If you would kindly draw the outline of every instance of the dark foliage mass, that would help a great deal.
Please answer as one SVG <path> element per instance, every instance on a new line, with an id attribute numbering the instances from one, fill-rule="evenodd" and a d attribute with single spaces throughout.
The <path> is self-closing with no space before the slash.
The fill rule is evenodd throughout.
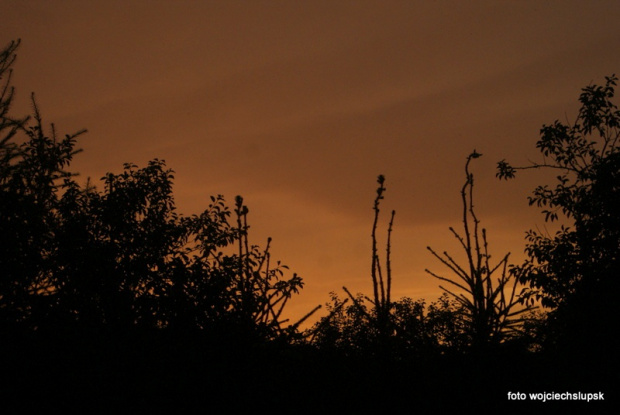
<path id="1" fill-rule="evenodd" d="M 620 137 L 620 112 L 613 102 L 617 77 L 606 77 L 605 86 L 591 85 L 583 89 L 579 99 L 582 106 L 573 124 L 556 121 L 551 125 L 542 126 L 540 140 L 535 144 L 544 157 L 543 162 L 515 168 L 503 160 L 498 166 L 498 177 L 513 178 L 517 170 L 532 169 L 550 169 L 558 172 L 555 187 L 547 185 L 537 186 L 529 200 L 530 204 L 541 208 L 547 222 L 562 220 L 560 229 L 553 235 L 532 230 L 527 233 L 528 244 L 526 250 L 528 257 L 524 264 L 512 268 L 511 272 L 528 286 L 523 295 L 531 301 L 540 300 L 543 305 L 551 309 L 547 323 L 546 342 L 548 346 L 582 350 L 595 348 L 597 353 L 603 352 L 607 356 L 614 349 L 618 319 L 615 307 L 620 278 L 620 149 L 618 141 Z"/>
<path id="2" fill-rule="evenodd" d="M 2 214 L 0 225 L 2 278 L 0 282 L 0 321 L 4 326 L 16 325 L 33 330 L 46 330 L 61 327 L 105 327 L 112 330 L 153 329 L 225 331 L 265 339 L 294 334 L 295 326 L 283 327 L 282 311 L 289 298 L 302 287 L 302 280 L 296 275 L 284 278 L 285 266 L 270 261 L 269 242 L 264 250 L 248 243 L 247 208 L 238 196 L 232 213 L 221 196 L 211 197 L 211 203 L 202 214 L 185 217 L 176 212 L 172 188 L 173 174 L 161 160 L 153 160 L 144 168 L 126 163 L 121 174 L 108 173 L 102 179 L 104 189 L 100 190 L 88 183 L 81 187 L 70 170 L 70 163 L 77 153 L 76 144 L 81 132 L 59 138 L 52 124 L 47 134 L 33 96 L 34 119 L 12 119 L 8 113 L 13 91 L 8 85 L 10 69 L 17 43 L 12 43 L 3 54 L 2 76 L 6 78 L 1 102 L 2 108 L 2 152 L 0 185 Z"/>
<path id="3" fill-rule="evenodd" d="M 270 257 L 270 238 L 263 249 L 249 242 L 248 209 L 239 195 L 231 208 L 219 194 L 202 213 L 185 217 L 176 211 L 173 193 L 173 172 L 158 158 L 141 167 L 127 162 L 120 173 L 107 173 L 98 183 L 80 182 L 70 167 L 84 131 L 61 136 L 52 124 L 47 128 L 32 95 L 32 117 L 14 117 L 10 110 L 14 92 L 10 77 L 19 40 L 0 51 L 0 354 L 6 388 L 0 396 L 0 410 L 16 405 L 21 412 L 39 411 L 42 406 L 83 412 L 188 412 L 245 413 L 259 411 L 294 413 L 382 412 L 415 408 L 424 413 L 467 408 L 505 409 L 507 391 L 543 391 L 550 388 L 592 392 L 609 389 L 608 377 L 617 366 L 611 338 L 618 321 L 612 305 L 618 288 L 620 154 L 617 145 L 620 113 L 612 102 L 616 77 L 608 78 L 606 85 L 585 87 L 581 96 L 582 108 L 574 125 L 555 124 L 543 127 L 538 147 L 546 158 L 543 163 L 514 168 L 502 160 L 498 175 L 510 179 L 518 169 L 547 168 L 559 170 L 557 187 L 539 186 L 529 202 L 543 208 L 547 220 L 566 219 L 555 237 L 529 231 L 526 263 L 510 267 L 507 254 L 492 264 L 486 233 L 474 211 L 472 161 L 482 155 L 475 151 L 467 157 L 462 192 L 462 232 L 449 228 L 465 253 L 466 264 L 459 264 L 451 254 L 428 249 L 453 276 L 427 272 L 444 283 L 444 295 L 428 305 L 423 299 L 392 299 L 391 236 L 396 212 L 391 212 L 383 261 L 377 244 L 380 206 L 386 191 L 384 176 L 379 176 L 373 208 L 371 267 L 372 296 L 332 293 L 326 315 L 309 329 L 299 327 L 318 307 L 296 324 L 285 319 L 286 303 L 304 287 L 301 278 Z"/>

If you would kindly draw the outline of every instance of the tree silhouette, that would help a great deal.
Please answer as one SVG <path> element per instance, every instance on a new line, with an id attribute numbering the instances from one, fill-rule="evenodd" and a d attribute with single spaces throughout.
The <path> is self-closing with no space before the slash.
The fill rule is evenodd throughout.
<path id="1" fill-rule="evenodd" d="M 383 269 L 378 251 L 377 232 L 380 213 L 380 204 L 386 190 L 384 175 L 379 175 L 377 180 L 378 186 L 373 206 L 374 216 L 371 234 L 371 279 L 373 287 L 373 298 L 360 294 L 354 295 L 345 287 L 342 288 L 348 296 L 342 301 L 336 293 L 331 292 L 331 302 L 327 304 L 328 315 L 315 324 L 308 335 L 312 343 L 323 349 L 335 349 L 349 354 L 369 356 L 373 355 L 397 359 L 425 356 L 446 351 L 462 351 L 466 343 L 466 334 L 465 327 L 459 317 L 462 313 L 462 306 L 459 302 L 452 300 L 445 296 L 427 306 L 424 300 L 413 300 L 406 296 L 394 302 L 391 298 L 392 277 L 391 266 L 391 240 L 395 211 L 391 212 L 387 233 L 385 264 Z"/>
<path id="2" fill-rule="evenodd" d="M 17 40 L 9 43 L 4 49 L 0 51 L 0 81 L 4 81 L 0 85 L 0 144 L 3 149 L 3 154 L 2 167 L 5 168 L 7 163 L 14 155 L 15 145 L 9 142 L 9 141 L 16 133 L 19 128 L 27 119 L 15 119 L 11 117 L 9 112 L 12 102 L 14 94 L 14 89 L 11 85 L 12 66 L 16 58 L 16 51 L 21 41 Z"/>
<path id="3" fill-rule="evenodd" d="M 80 151 L 76 148 L 77 138 L 86 131 L 58 138 L 53 123 L 47 133 L 33 95 L 33 120 L 10 118 L 9 110 L 14 90 L 9 86 L 10 72 L 18 42 L 12 42 L 0 55 L 0 76 L 5 80 L 0 100 L 1 166 L 0 269 L 0 322 L 36 330 L 75 327 L 106 327 L 117 332 L 134 328 L 167 329 L 188 332 L 203 331 L 260 341 L 296 335 L 298 325 L 286 324 L 283 312 L 288 300 L 304 286 L 297 274 L 285 279 L 285 265 L 271 261 L 268 242 L 265 250 L 248 243 L 247 208 L 238 196 L 235 207 L 236 225 L 231 220 L 232 213 L 221 196 L 211 197 L 211 203 L 201 215 L 183 216 L 177 213 L 173 193 L 173 171 L 166 168 L 164 160 L 155 159 L 142 168 L 127 162 L 120 174 L 107 173 L 102 179 L 103 189 L 99 190 L 89 182 L 82 187 L 69 169 L 72 159 Z"/>
<path id="4" fill-rule="evenodd" d="M 572 343 L 579 347 L 607 347 L 609 327 L 617 325 L 617 314 L 614 306 L 620 273 L 620 162 L 618 142 L 620 135 L 620 112 L 613 102 L 617 77 L 606 77 L 605 85 L 591 85 L 583 88 L 579 98 L 581 107 L 575 121 L 571 124 L 558 121 L 542 127 L 536 146 L 543 155 L 543 162 L 514 167 L 504 160 L 498 163 L 498 178 L 513 178 L 517 170 L 542 169 L 558 171 L 555 187 L 544 185 L 538 186 L 529 198 L 529 204 L 542 208 L 546 221 L 564 220 L 559 230 L 553 236 L 531 229 L 527 234 L 528 245 L 526 249 L 529 259 L 510 271 L 528 286 L 526 293 L 531 302 L 538 299 L 546 306 L 551 308 L 549 342 Z"/>
<path id="5" fill-rule="evenodd" d="M 616 320 L 613 300 L 617 294 L 618 254 L 618 189 L 620 164 L 617 145 L 620 114 L 611 101 L 616 78 L 609 78 L 606 87 L 587 87 L 581 97 L 583 107 L 576 124 L 545 127 L 539 147 L 552 161 L 523 168 L 553 168 L 563 172 L 555 189 L 539 186 L 530 202 L 548 208 L 547 220 L 555 220 L 561 211 L 574 221 L 574 228 L 565 227 L 553 238 L 530 232 L 529 261 L 507 273 L 508 255 L 492 266 L 485 234 L 474 211 L 471 161 L 481 155 L 474 151 L 465 164 L 466 180 L 461 190 L 464 233 L 452 231 L 467 255 L 467 266 L 460 266 L 449 254 L 430 251 L 457 277 L 434 276 L 464 291 L 449 289 L 434 303 L 408 298 L 392 299 L 391 237 L 395 212 L 391 212 L 384 257 L 378 247 L 379 208 L 386 191 L 384 176 L 378 176 L 371 236 L 371 297 L 346 291 L 344 300 L 332 293 L 327 315 L 304 334 L 298 327 L 317 307 L 294 325 L 285 318 L 285 309 L 290 299 L 303 288 L 303 280 L 271 257 L 271 238 L 263 249 L 249 241 L 248 208 L 239 195 L 230 208 L 222 195 L 212 196 L 205 211 L 188 217 L 177 212 L 173 191 L 174 173 L 158 158 L 141 167 L 127 162 L 119 173 L 107 173 L 97 185 L 79 182 L 70 167 L 83 131 L 63 136 L 45 125 L 33 94 L 33 116 L 17 118 L 10 114 L 13 92 L 10 76 L 19 40 L 0 50 L 0 354 L 5 392 L 0 401 L 3 410 L 12 397 L 20 413 L 59 401 L 86 412 L 99 405 L 107 412 L 193 412 L 209 410 L 216 412 L 394 412 L 415 407 L 423 412 L 462 409 L 463 402 L 486 409 L 515 385 L 549 386 L 560 374 L 581 382 L 581 371 L 572 376 L 564 362 L 554 366 L 548 354 L 461 353 L 478 346 L 501 343 L 531 327 L 521 314 L 532 306 L 518 305 L 517 282 L 527 283 L 526 299 L 539 299 L 555 308 L 542 334 L 562 342 L 585 333 L 597 341 L 608 340 L 606 333 Z M 501 163 L 500 177 L 510 177 L 520 168 Z M 311 399 L 300 401 L 300 390 Z"/>
<path id="6" fill-rule="evenodd" d="M 53 288 L 51 271 L 55 246 L 54 238 L 57 222 L 55 210 L 60 194 L 70 181 L 71 173 L 66 170 L 73 156 L 78 152 L 75 148 L 76 139 L 83 131 L 58 139 L 53 124 L 49 136 L 44 133 L 41 117 L 33 95 L 34 125 L 28 125 L 29 118 L 16 119 L 10 116 L 9 111 L 13 96 L 13 88 L 9 86 L 11 66 L 15 59 L 15 51 L 19 45 L 18 41 L 11 43 L 0 55 L 0 77 L 7 77 L 2 89 L 0 130 L 3 136 L 0 146 L 1 155 L 0 178 L 0 208 L 3 213 L 0 219 L 1 253 L 3 277 L 0 281 L 0 314 L 3 322 L 22 322 L 36 315 L 45 314 Z M 24 134 L 25 140 L 15 141 L 18 134 Z"/>
<path id="7" fill-rule="evenodd" d="M 473 199 L 474 177 L 469 170 L 470 161 L 482 156 L 474 150 L 467 158 L 465 169 L 466 180 L 461 190 L 463 213 L 463 234 L 460 234 L 450 227 L 452 233 L 459 242 L 466 255 L 467 265 L 462 267 L 445 250 L 442 256 L 428 246 L 427 248 L 434 256 L 454 273 L 458 278 L 449 278 L 441 276 L 427 269 L 427 273 L 440 280 L 448 283 L 465 292 L 458 293 L 441 285 L 440 287 L 462 305 L 460 316 L 463 320 L 472 345 L 477 348 L 490 344 L 498 344 L 522 333 L 522 314 L 531 310 L 531 306 L 520 307 L 520 299 L 516 292 L 519 281 L 507 272 L 509 253 L 504 256 L 497 264 L 491 265 L 487 239 L 486 229 L 480 227 L 480 221 L 475 214 Z"/>

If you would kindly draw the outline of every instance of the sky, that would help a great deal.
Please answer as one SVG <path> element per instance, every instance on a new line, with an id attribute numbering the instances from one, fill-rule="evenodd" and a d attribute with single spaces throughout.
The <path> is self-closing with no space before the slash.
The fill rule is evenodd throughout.
<path id="1" fill-rule="evenodd" d="M 525 172 L 509 183 L 495 178 L 496 163 L 504 158 L 517 165 L 541 159 L 535 147 L 542 125 L 576 118 L 580 89 L 620 71 L 620 2 L 609 0 L 577 1 L 324 1 L 148 1 L 0 0 L 0 44 L 21 38 L 13 81 L 17 95 L 13 115 L 30 113 L 29 94 L 34 91 L 45 122 L 53 122 L 61 134 L 89 130 L 78 144 L 85 151 L 74 159 L 73 169 L 97 182 L 107 172 L 120 172 L 125 161 L 143 166 L 153 158 L 163 159 L 175 173 L 175 198 L 180 213 L 197 214 L 207 207 L 211 195 L 223 194 L 232 207 L 235 195 L 242 195 L 249 209 L 250 242 L 265 247 L 267 237 L 273 237 L 272 254 L 305 280 L 303 292 L 289 302 L 288 314 L 294 321 L 315 306 L 327 302 L 332 291 L 344 297 L 343 287 L 370 295 L 372 208 L 379 174 L 385 175 L 387 190 L 382 205 L 379 248 L 383 254 L 390 210 L 396 211 L 392 241 L 393 298 L 407 297 L 434 301 L 442 292 L 425 268 L 449 277 L 449 273 L 426 249 L 427 245 L 460 258 L 459 244 L 447 228 L 461 229 L 461 195 L 466 157 L 474 150 L 484 155 L 471 164 L 475 180 L 475 208 L 488 237 L 494 260 L 510 251 L 513 264 L 524 259 L 525 232 L 531 228 L 545 230 L 544 217 L 526 201 L 537 184 L 552 183 L 553 176 L 540 172 Z"/>

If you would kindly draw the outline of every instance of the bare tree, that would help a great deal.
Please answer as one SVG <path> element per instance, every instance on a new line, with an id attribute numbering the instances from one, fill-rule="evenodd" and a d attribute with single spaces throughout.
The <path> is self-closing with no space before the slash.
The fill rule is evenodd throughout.
<path id="1" fill-rule="evenodd" d="M 439 275 L 427 269 L 425 271 L 434 277 L 451 285 L 451 290 L 441 285 L 440 288 L 452 296 L 463 306 L 461 316 L 469 332 L 471 343 L 474 347 L 494 343 L 500 343 L 518 334 L 523 322 L 522 313 L 532 310 L 533 306 L 522 306 L 516 291 L 519 285 L 518 280 L 508 272 L 508 261 L 510 253 L 505 254 L 497 264 L 491 265 L 486 230 L 482 228 L 474 210 L 473 196 L 474 176 L 469 170 L 470 162 L 482 155 L 474 150 L 467 158 L 465 166 L 466 179 L 461 191 L 463 211 L 463 234 L 459 234 L 453 227 L 448 228 L 459 242 L 467 257 L 466 266 L 459 265 L 451 255 L 444 251 L 441 255 L 430 247 L 426 248 L 457 277 L 450 278 Z M 455 291 L 455 287 L 462 292 Z"/>

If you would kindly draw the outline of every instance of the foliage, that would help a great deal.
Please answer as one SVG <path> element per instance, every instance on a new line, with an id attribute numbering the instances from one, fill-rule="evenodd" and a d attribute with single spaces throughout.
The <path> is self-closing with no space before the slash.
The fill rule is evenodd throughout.
<path id="1" fill-rule="evenodd" d="M 463 211 L 463 235 L 459 234 L 452 227 L 448 228 L 459 242 L 467 257 L 467 266 L 461 266 L 445 250 L 442 256 L 429 247 L 427 248 L 436 258 L 453 272 L 458 278 L 449 278 L 438 275 L 427 269 L 427 273 L 440 280 L 448 283 L 465 293 L 457 293 L 440 285 L 444 291 L 452 296 L 461 305 L 459 317 L 462 321 L 471 339 L 472 345 L 476 347 L 492 343 L 498 344 L 508 339 L 521 335 L 523 321 L 520 315 L 530 310 L 531 306 L 519 307 L 519 297 L 515 294 L 519 282 L 507 272 L 509 253 L 504 256 L 496 265 L 491 265 L 485 228 L 480 229 L 480 222 L 475 213 L 473 199 L 474 177 L 469 170 L 469 163 L 482 155 L 474 151 L 468 156 L 465 166 L 466 179 L 461 191 Z"/>
<path id="2" fill-rule="evenodd" d="M 620 133 L 620 112 L 613 102 L 617 77 L 606 77 L 605 85 L 591 85 L 583 88 L 579 99 L 581 107 L 575 121 L 569 124 L 558 121 L 542 127 L 536 146 L 543 155 L 543 161 L 525 166 L 513 167 L 504 160 L 498 163 L 498 178 L 513 178 L 517 170 L 536 169 L 549 169 L 558 171 L 555 187 L 543 184 L 536 188 L 528 203 L 541 208 L 547 222 L 563 219 L 562 227 L 553 236 L 532 230 L 527 233 L 528 244 L 526 250 L 529 259 L 510 271 L 529 287 L 526 293 L 532 301 L 539 298 L 545 306 L 553 309 L 551 317 L 556 320 L 556 329 L 575 336 L 586 337 L 595 332 L 599 335 L 613 322 L 616 312 L 610 308 L 618 289 L 618 277 L 620 269 L 620 151 L 618 144 Z"/>
<path id="3" fill-rule="evenodd" d="M 405 297 L 397 301 L 391 300 L 392 276 L 391 271 L 391 240 L 395 211 L 391 212 L 387 233 L 385 268 L 382 268 L 377 246 L 377 230 L 380 211 L 380 204 L 386 190 L 384 176 L 380 175 L 377 180 L 379 185 L 373 205 L 374 217 L 371 235 L 372 244 L 371 277 L 373 288 L 373 299 L 358 293 L 355 297 L 346 287 L 342 287 L 348 297 L 343 300 L 334 292 L 330 293 L 332 301 L 327 304 L 328 315 L 320 320 L 309 332 L 310 341 L 322 349 L 335 349 L 351 354 L 373 354 L 400 358 L 424 355 L 450 350 L 461 351 L 467 342 L 467 334 L 459 317 L 463 312 L 461 304 L 444 296 L 427 308 L 424 300 L 415 300 Z"/>
<path id="4" fill-rule="evenodd" d="M 468 342 L 468 338 L 464 327 L 458 317 L 462 311 L 459 303 L 450 299 L 446 293 L 436 301 L 427 306 L 424 300 L 415 300 L 405 297 L 391 303 L 390 318 L 392 331 L 388 337 L 378 329 L 377 322 L 377 311 L 369 300 L 361 294 L 354 296 L 355 301 L 348 302 L 351 297 L 342 300 L 337 294 L 332 292 L 330 302 L 325 305 L 330 314 L 322 319 L 309 331 L 312 333 L 311 342 L 321 350 L 336 350 L 352 355 L 365 355 L 376 353 L 388 353 L 394 358 L 419 357 L 446 352 L 464 351 Z"/>
<path id="5" fill-rule="evenodd" d="M 332 339 L 331 343 L 342 346 L 346 344 L 346 349 L 360 348 L 371 353 L 376 352 L 380 349 L 385 349 L 392 340 L 396 333 L 396 329 L 391 298 L 391 236 L 395 212 L 392 211 L 387 233 L 385 279 L 377 247 L 377 230 L 380 213 L 380 201 L 384 199 L 385 185 L 385 178 L 382 174 L 377 177 L 378 187 L 373 205 L 374 217 L 371 234 L 372 244 L 371 267 L 371 278 L 373 286 L 373 300 L 360 294 L 354 297 L 347 288 L 342 287 L 349 297 L 341 302 L 335 293 L 331 293 L 334 305 L 328 305 L 329 315 L 318 323 L 313 330 L 313 337 L 321 331 L 326 330 L 318 336 L 324 344 L 327 339 Z M 344 309 L 343 308 L 350 298 L 353 303 Z M 371 306 L 366 306 L 365 301 L 369 302 Z"/>
<path id="6" fill-rule="evenodd" d="M 389 329 L 390 311 L 392 307 L 391 298 L 391 285 L 392 281 L 391 268 L 391 237 L 393 226 L 395 211 L 392 211 L 387 233 L 386 252 L 386 274 L 385 283 L 377 248 L 377 228 L 380 212 L 379 206 L 386 188 L 384 187 L 385 179 L 383 175 L 379 175 L 377 181 L 379 185 L 373 207 L 375 213 L 371 236 L 372 238 L 372 252 L 371 275 L 373 286 L 374 301 L 373 302 L 379 331 L 385 332 Z M 352 298 L 355 302 L 357 300 Z"/>
<path id="7" fill-rule="evenodd" d="M 20 41 L 18 40 L 9 43 L 4 49 L 0 51 L 0 81 L 4 80 L 4 82 L 0 82 L 0 144 L 5 151 L 2 155 L 3 156 L 2 165 L 3 167 L 15 156 L 16 146 L 8 141 L 16 134 L 19 127 L 23 125 L 26 119 L 15 119 L 11 117 L 9 112 L 14 94 L 14 87 L 11 86 L 12 66 L 16 58 L 15 50 L 19 47 Z"/>
<path id="8" fill-rule="evenodd" d="M 0 209 L 2 213 L 0 220 L 0 257 L 2 261 L 2 277 L 0 281 L 0 312 L 10 321 L 19 322 L 44 307 L 40 300 L 48 295 L 52 289 L 50 271 L 53 267 L 52 256 L 55 249 L 54 237 L 58 219 L 54 211 L 60 195 L 72 175 L 65 169 L 78 151 L 74 149 L 76 139 L 82 132 L 59 139 L 56 135 L 53 125 L 50 137 L 44 133 L 40 115 L 33 96 L 34 125 L 28 126 L 28 118 L 16 119 L 9 114 L 14 91 L 10 84 L 11 66 L 15 59 L 15 51 L 19 45 L 18 41 L 10 43 L 0 55 L 0 78 L 6 77 L 0 100 L 0 180 Z M 21 132 L 26 140 L 17 141 Z"/>
<path id="9" fill-rule="evenodd" d="M 236 224 L 231 220 L 232 214 L 222 196 L 211 197 L 211 204 L 200 215 L 184 216 L 177 214 L 173 194 L 173 173 L 162 160 L 152 160 L 143 169 L 128 162 L 120 174 L 107 173 L 102 179 L 104 189 L 100 191 L 88 182 L 82 187 L 69 169 L 73 157 L 80 151 L 76 149 L 77 138 L 85 131 L 59 138 L 52 123 L 49 134 L 44 131 L 42 119 L 33 96 L 33 124 L 28 119 L 14 120 L 7 115 L 13 93 L 6 80 L 2 93 L 0 189 L 2 215 L 0 219 L 0 323 L 36 329 L 77 326 L 92 327 L 104 326 L 117 331 L 137 327 L 152 329 L 199 330 L 268 339 L 296 334 L 297 325 L 285 327 L 282 313 L 287 301 L 303 287 L 302 279 L 295 274 L 290 278 L 284 278 L 285 265 L 271 262 L 268 242 L 265 250 L 248 243 L 247 209 L 241 197 L 237 197 L 234 212 Z M 0 76 L 8 73 L 18 43 L 12 43 L 0 56 Z"/>

